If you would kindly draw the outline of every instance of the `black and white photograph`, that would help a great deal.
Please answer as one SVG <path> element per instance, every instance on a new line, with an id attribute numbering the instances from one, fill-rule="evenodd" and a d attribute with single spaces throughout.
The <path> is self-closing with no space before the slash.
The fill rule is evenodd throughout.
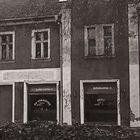
<path id="1" fill-rule="evenodd" d="M 0 0 L 0 140 L 140 140 L 140 0 Z"/>

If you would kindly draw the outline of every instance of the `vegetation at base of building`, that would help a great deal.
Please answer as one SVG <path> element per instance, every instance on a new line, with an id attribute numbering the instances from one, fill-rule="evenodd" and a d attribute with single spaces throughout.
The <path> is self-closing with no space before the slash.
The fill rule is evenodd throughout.
<path id="1" fill-rule="evenodd" d="M 7 123 L 1 126 L 0 129 L 0 140 L 136 140 L 140 139 L 140 137 L 137 136 L 137 133 L 135 129 L 131 129 L 127 127 L 117 126 L 98 126 L 100 125 L 91 126 L 84 124 L 85 125 L 75 124 L 71 126 L 65 124 L 61 125 L 58 124 L 53 122 L 43 121 L 32 121 L 25 124 L 17 122 L 15 123 Z"/>

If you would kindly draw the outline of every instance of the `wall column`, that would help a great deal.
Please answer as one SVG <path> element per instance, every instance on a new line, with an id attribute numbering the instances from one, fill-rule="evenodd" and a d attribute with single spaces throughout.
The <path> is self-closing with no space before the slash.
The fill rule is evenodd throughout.
<path id="1" fill-rule="evenodd" d="M 62 83 L 63 89 L 63 123 L 68 123 L 66 124 L 71 125 L 72 123 L 71 106 L 71 10 L 69 9 L 62 9 L 61 13 L 62 15 L 62 20 L 61 18 L 62 26 L 62 42 L 61 46 L 62 60 L 62 79 L 63 85 Z"/>
<path id="2" fill-rule="evenodd" d="M 129 36 L 129 67 L 130 85 L 130 126 L 133 127 L 140 127 L 140 102 L 139 85 L 139 55 L 138 32 L 138 15 L 136 18 L 132 18 L 135 13 L 137 15 L 136 5 L 130 4 L 128 6 L 128 18 Z"/>

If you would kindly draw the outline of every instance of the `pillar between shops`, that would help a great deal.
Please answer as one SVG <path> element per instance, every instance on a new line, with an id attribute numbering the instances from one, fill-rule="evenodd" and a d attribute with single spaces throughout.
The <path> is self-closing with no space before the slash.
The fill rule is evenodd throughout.
<path id="1" fill-rule="evenodd" d="M 64 7 L 61 12 L 62 15 L 61 20 L 61 35 L 62 39 L 61 46 L 62 64 L 62 85 L 63 91 L 62 89 L 63 110 L 62 117 L 63 115 L 63 123 L 68 123 L 66 124 L 71 125 L 72 123 L 71 105 L 71 10 L 69 9 L 65 9 Z"/>

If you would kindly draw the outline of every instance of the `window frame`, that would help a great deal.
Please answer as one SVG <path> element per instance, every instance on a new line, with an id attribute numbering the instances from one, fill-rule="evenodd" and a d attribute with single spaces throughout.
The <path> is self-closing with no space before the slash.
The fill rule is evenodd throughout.
<path id="1" fill-rule="evenodd" d="M 12 34 L 12 42 L 13 40 L 12 45 L 12 59 L 10 60 L 2 60 L 2 46 L 0 43 L 0 62 L 8 62 L 16 60 L 15 59 L 15 31 L 6 31 L 4 32 L 0 32 L 0 36 L 3 35 L 8 35 Z"/>
<path id="2" fill-rule="evenodd" d="M 31 36 L 32 40 L 31 49 L 31 58 L 34 60 L 46 60 L 50 59 L 50 28 L 45 28 L 47 29 L 40 29 L 32 30 L 32 35 Z M 46 30 L 48 33 L 48 41 L 47 39 L 48 45 L 48 57 L 44 57 L 36 58 L 36 45 L 35 47 L 36 44 L 35 33 L 41 32 L 45 32 Z M 43 52 L 43 47 L 42 43 L 43 43 L 41 40 L 40 44 L 41 42 L 41 52 Z M 42 56 L 42 53 L 41 54 Z"/>
<path id="3" fill-rule="evenodd" d="M 120 108 L 120 80 L 118 79 L 104 79 L 100 80 L 80 80 L 80 120 L 81 124 L 82 124 L 86 123 L 84 121 L 84 83 L 108 83 L 113 82 L 111 83 L 116 83 L 117 87 L 117 125 L 119 126 L 121 125 L 121 121 Z M 107 124 L 109 123 L 105 123 L 103 124 Z"/>
<path id="4" fill-rule="evenodd" d="M 90 25 L 84 26 L 84 54 L 85 58 L 111 58 L 116 57 L 115 45 L 114 32 L 114 24 L 93 24 L 95 25 Z M 112 50 L 112 55 L 108 56 L 105 55 L 105 53 L 102 55 L 97 55 L 99 54 L 95 55 L 89 55 L 88 49 L 89 51 L 88 40 L 88 28 L 95 28 L 95 34 L 96 32 L 95 37 L 96 42 L 97 42 L 99 41 L 103 48 L 103 51 L 105 47 L 104 44 L 104 29 L 103 27 L 105 26 L 111 26 L 112 28 L 112 47 L 113 45 Z M 100 46 L 98 43 L 95 49 L 97 49 L 98 46 Z M 99 30 L 100 28 L 100 33 L 99 33 L 98 34 Z M 98 37 L 99 35 L 100 34 L 100 36 L 101 38 Z"/>

